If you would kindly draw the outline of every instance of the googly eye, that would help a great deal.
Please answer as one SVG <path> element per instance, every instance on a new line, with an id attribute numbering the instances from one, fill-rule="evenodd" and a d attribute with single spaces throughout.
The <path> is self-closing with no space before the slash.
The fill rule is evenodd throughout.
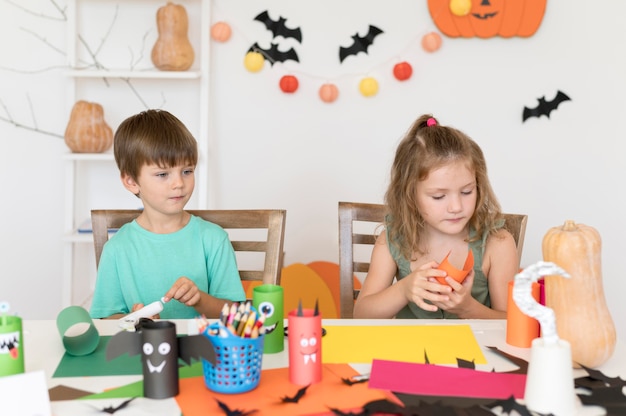
<path id="1" fill-rule="evenodd" d="M 152 344 L 148 343 L 144 343 L 143 346 L 143 353 L 146 355 L 150 355 L 154 352 L 154 348 Z"/>
<path id="2" fill-rule="evenodd" d="M 8 312 L 10 309 L 10 304 L 7 302 L 0 302 L 0 313 L 8 313 Z"/>
<path id="3" fill-rule="evenodd" d="M 166 342 L 162 342 L 158 347 L 158 352 L 162 355 L 166 355 L 170 352 L 171 348 L 170 344 Z"/>
<path id="4" fill-rule="evenodd" d="M 309 344 L 309 340 L 305 338 L 302 338 L 300 342 L 301 347 L 307 347 Z"/>
<path id="5" fill-rule="evenodd" d="M 258 308 L 259 312 L 267 318 L 271 317 L 274 314 L 275 310 L 273 303 L 269 302 L 266 301 L 261 303 Z"/>
<path id="6" fill-rule="evenodd" d="M 314 337 L 313 337 L 309 339 L 309 342 L 308 340 L 310 346 L 315 346 L 317 342 L 317 339 Z"/>

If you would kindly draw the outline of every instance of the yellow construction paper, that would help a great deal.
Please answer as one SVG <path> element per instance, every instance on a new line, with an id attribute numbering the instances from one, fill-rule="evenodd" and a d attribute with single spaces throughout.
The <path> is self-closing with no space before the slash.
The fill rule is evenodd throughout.
<path id="1" fill-rule="evenodd" d="M 415 326 L 333 326 L 324 325 L 326 333 L 322 340 L 322 357 L 323 363 L 371 363 L 373 359 L 389 360 L 415 363 L 450 364 L 457 365 L 457 359 L 472 361 L 476 364 L 486 364 L 487 362 L 478 343 L 475 338 L 470 326 L 463 325 Z"/>

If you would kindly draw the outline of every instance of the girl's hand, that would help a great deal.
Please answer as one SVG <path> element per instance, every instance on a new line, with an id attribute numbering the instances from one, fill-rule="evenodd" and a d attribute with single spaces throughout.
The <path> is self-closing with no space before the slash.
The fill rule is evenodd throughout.
<path id="1" fill-rule="evenodd" d="M 164 302 L 167 302 L 172 299 L 175 299 L 188 306 L 196 306 L 201 298 L 200 291 L 193 281 L 183 276 L 176 281 L 164 296 Z"/>
<path id="2" fill-rule="evenodd" d="M 427 311 L 437 311 L 440 304 L 444 304 L 450 300 L 450 295 L 453 289 L 448 286 L 439 284 L 436 280 L 436 277 L 444 277 L 448 275 L 445 272 L 436 268 L 439 264 L 435 260 L 421 266 L 400 282 L 405 282 L 405 295 L 408 301 L 414 303 L 421 308 Z M 426 303 L 427 300 L 432 303 Z"/>
<path id="3" fill-rule="evenodd" d="M 474 276 L 474 271 L 472 270 L 467 276 L 463 282 L 459 283 L 450 277 L 446 277 L 446 282 L 450 285 L 451 291 L 448 296 L 448 300 L 442 301 L 433 301 L 433 304 L 445 311 L 461 316 L 469 307 L 474 300 L 471 294 Z"/>

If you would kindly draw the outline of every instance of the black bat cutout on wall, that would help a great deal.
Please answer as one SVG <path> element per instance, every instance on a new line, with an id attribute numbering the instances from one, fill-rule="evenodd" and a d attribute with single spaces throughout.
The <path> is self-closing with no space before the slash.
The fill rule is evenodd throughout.
<path id="1" fill-rule="evenodd" d="M 384 33 L 382 30 L 372 25 L 369 25 L 368 33 L 364 37 L 360 37 L 358 33 L 352 36 L 353 44 L 348 47 L 340 47 L 339 52 L 339 58 L 341 63 L 349 56 L 356 55 L 360 52 L 367 53 L 369 46 L 373 44 L 374 39 L 380 34 Z"/>
<path id="2" fill-rule="evenodd" d="M 271 19 L 269 15 L 267 10 L 254 17 L 254 20 L 264 23 L 265 27 L 272 32 L 274 38 L 281 36 L 286 39 L 289 38 L 293 38 L 302 44 L 302 35 L 301 31 L 299 27 L 293 29 L 289 28 L 285 25 L 286 19 L 281 16 L 276 20 Z"/>
<path id="3" fill-rule="evenodd" d="M 549 119 L 551 112 L 558 108 L 561 103 L 565 101 L 571 101 L 570 97 L 561 91 L 559 90 L 556 96 L 553 100 L 549 101 L 545 100 L 545 96 L 538 98 L 538 105 L 533 108 L 524 107 L 523 114 L 523 123 L 529 118 L 534 117 L 538 118 L 544 114 Z"/>
<path id="4" fill-rule="evenodd" d="M 259 52 L 263 54 L 265 58 L 269 61 L 272 67 L 275 62 L 284 62 L 288 60 L 293 60 L 299 63 L 299 59 L 297 54 L 293 48 L 283 52 L 283 51 L 278 50 L 278 44 L 272 43 L 269 49 L 264 49 L 259 46 L 258 43 L 254 43 L 247 52 Z"/>

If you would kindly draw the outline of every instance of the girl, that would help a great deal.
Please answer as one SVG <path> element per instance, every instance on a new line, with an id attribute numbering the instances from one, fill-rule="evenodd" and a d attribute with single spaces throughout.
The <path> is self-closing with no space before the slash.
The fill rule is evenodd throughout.
<path id="1" fill-rule="evenodd" d="M 378 238 L 372 253 L 370 267 L 354 309 L 354 318 L 439 318 L 506 319 L 508 283 L 518 271 L 519 266 L 515 241 L 509 232 L 501 228 L 504 224 L 499 205 L 488 180 L 486 163 L 480 147 L 468 136 L 452 127 L 442 126 L 430 115 L 424 115 L 416 120 L 397 148 L 392 168 L 390 184 L 385 196 L 388 213 L 385 219 L 385 230 Z M 457 267 L 463 265 L 469 250 L 473 251 L 475 266 L 462 283 L 458 283 L 437 267 L 449 252 L 449 261 Z M 447 285 L 438 283 L 436 277 L 445 278 Z"/>

